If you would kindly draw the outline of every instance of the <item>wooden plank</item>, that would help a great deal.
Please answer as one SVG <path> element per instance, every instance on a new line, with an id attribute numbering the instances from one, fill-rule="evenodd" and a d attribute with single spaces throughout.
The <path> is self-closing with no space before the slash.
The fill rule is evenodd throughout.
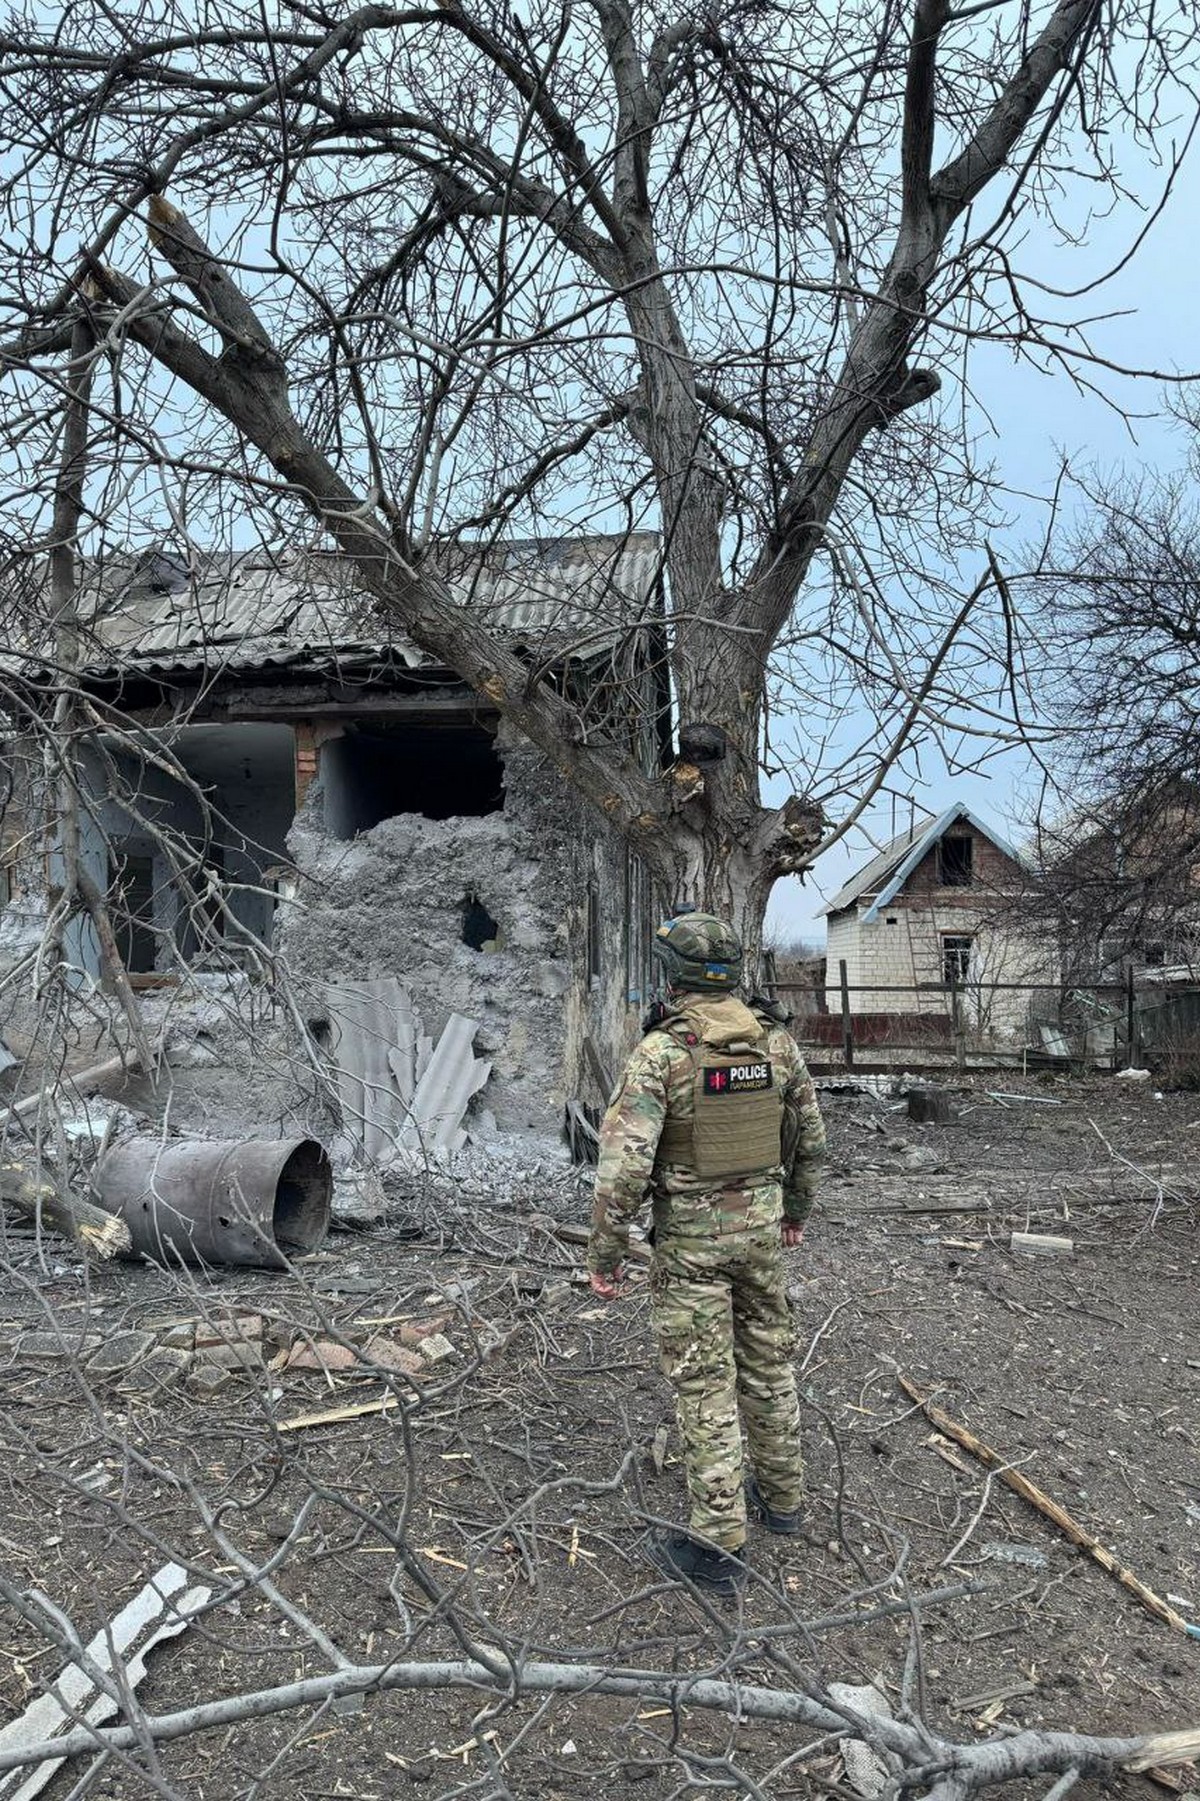
<path id="1" fill-rule="evenodd" d="M 394 1410 L 397 1404 L 397 1397 L 389 1391 L 368 1401 L 348 1404 L 293 1417 L 277 1423 L 276 1430 L 281 1433 L 304 1430 L 324 1425 L 338 1423 Z"/>
<path id="2" fill-rule="evenodd" d="M 1007 1459 L 937 1405 L 902 1374 L 898 1374 L 898 1382 L 905 1394 L 915 1401 L 938 1431 L 953 1439 L 995 1473 L 998 1478 L 1064 1532 L 1068 1539 L 1117 1580 L 1149 1612 L 1175 1630 L 1191 1637 L 1200 1638 L 1200 1627 L 1191 1625 L 1125 1566 L 1062 1507 L 1018 1470 L 1007 1467 Z"/>
<path id="3" fill-rule="evenodd" d="M 606 1108 L 612 1095 L 615 1084 L 613 1078 L 606 1068 L 590 1033 L 583 1040 L 583 1055 L 593 1079 L 599 1092 L 601 1104 Z"/>

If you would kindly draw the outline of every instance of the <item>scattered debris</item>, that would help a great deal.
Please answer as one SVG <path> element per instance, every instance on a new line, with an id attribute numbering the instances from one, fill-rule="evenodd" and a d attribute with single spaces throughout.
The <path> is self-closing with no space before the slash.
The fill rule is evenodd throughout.
<path id="1" fill-rule="evenodd" d="M 211 1597 L 212 1589 L 202 1586 L 187 1588 L 188 1574 L 181 1566 L 168 1562 L 86 1647 L 80 1660 L 68 1663 L 53 1685 L 54 1692 L 39 1695 L 19 1717 L 0 1729 L 0 1752 L 37 1745 L 81 1724 L 99 1726 L 123 1709 L 122 1696 L 135 1688 L 146 1674 L 145 1658 L 154 1645 L 183 1631 Z M 59 1757 L 42 1763 L 31 1772 L 18 1768 L 0 1775 L 0 1796 L 5 1801 L 33 1801 L 66 1760 Z M 102 1676 L 111 1677 L 114 1693 L 107 1693 L 85 1670 L 90 1662 Z M 47 1616 L 58 1637 L 62 1630 L 56 1610 Z"/>
<path id="2" fill-rule="evenodd" d="M 1151 1080 L 1151 1071 L 1145 1068 L 1133 1067 L 1128 1067 L 1115 1073 L 1115 1079 L 1141 1082 Z"/>
<path id="3" fill-rule="evenodd" d="M 1194 1763 L 1188 1761 L 1174 1769 L 1156 1765 L 1143 1768 L 1141 1773 L 1158 1786 L 1188 1801 L 1196 1792 L 1200 1776 Z"/>
<path id="4" fill-rule="evenodd" d="M 840 1751 L 847 1784 L 865 1801 L 876 1801 L 890 1782 L 890 1771 L 880 1755 L 861 1739 L 842 1740 Z M 891 1706 L 881 1688 L 874 1684 L 854 1685 L 832 1681 L 827 1688 L 832 1702 L 840 1709 L 846 1709 L 862 1717 L 893 1719 Z"/>
<path id="5" fill-rule="evenodd" d="M 85 1359 L 95 1353 L 103 1343 L 102 1335 L 96 1332 L 72 1332 L 64 1325 L 61 1332 L 42 1330 L 22 1333 L 15 1342 L 14 1349 L 18 1360 L 62 1360 Z"/>
<path id="6" fill-rule="evenodd" d="M 87 1366 L 90 1375 L 120 1376 L 147 1356 L 156 1347 L 154 1333 L 142 1330 L 131 1330 L 118 1333 L 105 1341 L 88 1359 Z"/>
<path id="7" fill-rule="evenodd" d="M 350 1230 L 364 1230 L 381 1223 L 387 1212 L 387 1198 L 378 1175 L 372 1170 L 348 1169 L 334 1174 L 331 1201 L 331 1226 Z"/>
<path id="8" fill-rule="evenodd" d="M 172 1386 L 193 1367 L 191 1354 L 187 1351 L 158 1345 L 148 1356 L 131 1366 L 120 1383 L 119 1393 L 148 1396 Z"/>
<path id="9" fill-rule="evenodd" d="M 353 1346 L 323 1339 L 308 1341 L 299 1338 L 285 1357 L 281 1367 L 290 1370 L 314 1371 L 324 1373 L 342 1372 L 354 1368 L 359 1362 L 359 1353 Z"/>
<path id="10" fill-rule="evenodd" d="M 814 1086 L 818 1091 L 835 1094 L 854 1094 L 870 1096 L 877 1098 L 889 1098 L 902 1091 L 906 1083 L 911 1082 L 913 1077 L 882 1075 L 848 1076 L 814 1078 Z"/>
<path id="11" fill-rule="evenodd" d="M 1049 1561 L 1045 1554 L 1035 1546 L 1013 1541 L 989 1541 L 981 1546 L 980 1554 L 983 1558 L 1012 1563 L 1038 1570 L 1048 1567 Z"/>
<path id="12" fill-rule="evenodd" d="M 913 1174 L 931 1174 L 943 1171 L 946 1167 L 945 1161 L 938 1153 L 927 1147 L 913 1145 L 905 1148 L 899 1156 L 904 1169 Z"/>
<path id="13" fill-rule="evenodd" d="M 1055 1235 L 1013 1231 L 1010 1240 L 1010 1249 L 1015 1253 L 1042 1255 L 1072 1255 L 1074 1250 L 1074 1242 L 1071 1238 Z"/>
<path id="14" fill-rule="evenodd" d="M 1128 1569 L 1091 1534 L 1082 1527 L 1054 1500 L 966 1427 L 953 1419 L 899 1372 L 896 1378 L 904 1392 L 919 1405 L 933 1425 L 965 1448 L 1012 1489 L 1060 1528 L 1070 1540 L 1109 1573 L 1150 1612 L 1175 1630 L 1200 1639 L 1200 1626 L 1190 1624 Z"/>
<path id="15" fill-rule="evenodd" d="M 1014 1103 L 1057 1107 L 1062 1105 L 1061 1100 L 1053 1097 L 1030 1094 L 1022 1094 L 1004 1091 L 987 1091 L 987 1098 L 1003 1103 Z"/>

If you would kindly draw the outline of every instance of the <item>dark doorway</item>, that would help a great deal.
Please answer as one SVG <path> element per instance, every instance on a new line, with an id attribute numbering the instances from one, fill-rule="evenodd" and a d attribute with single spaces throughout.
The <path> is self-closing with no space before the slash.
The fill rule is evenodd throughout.
<path id="1" fill-rule="evenodd" d="M 156 937 L 154 929 L 153 861 L 150 857 L 117 853 L 111 858 L 108 900 L 113 930 L 119 955 L 126 971 L 131 974 L 151 974 L 156 968 Z"/>

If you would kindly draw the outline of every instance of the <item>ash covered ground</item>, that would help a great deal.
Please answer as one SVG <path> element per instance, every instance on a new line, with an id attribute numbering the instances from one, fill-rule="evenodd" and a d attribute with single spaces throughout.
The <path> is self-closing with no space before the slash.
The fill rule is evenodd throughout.
<path id="1" fill-rule="evenodd" d="M 225 1271 L 171 1275 L 144 1265 L 86 1264 L 69 1243 L 34 1239 L 12 1214 L 0 1246 L 0 1383 L 4 1397 L 0 1559 L 11 1583 L 40 1590 L 90 1634 L 170 1555 L 222 1592 L 238 1582 L 235 1554 L 271 1568 L 281 1594 L 353 1660 L 452 1659 L 479 1640 L 512 1656 L 730 1676 L 784 1687 L 787 1659 L 825 1681 L 877 1679 L 895 1706 L 905 1697 L 938 1731 L 967 1740 L 1029 1724 L 1119 1734 L 1200 1723 L 1200 1643 L 1176 1633 L 930 1423 L 898 1385 L 902 1374 L 1046 1491 L 1179 1614 L 1200 1617 L 1200 1340 L 1197 1335 L 1200 1102 L 1141 1084 L 978 1081 L 959 1095 L 959 1124 L 915 1127 L 890 1100 L 827 1093 L 831 1153 L 821 1206 L 791 1263 L 812 1499 L 803 1541 L 751 1535 L 752 1580 L 743 1607 L 700 1603 L 661 1581 L 639 1551 L 648 1524 L 683 1518 L 682 1478 L 667 1386 L 656 1370 L 643 1274 L 616 1307 L 602 1306 L 583 1281 L 578 1254 L 530 1217 L 586 1218 L 587 1180 L 526 1141 L 388 1185 L 384 1223 L 335 1235 L 291 1276 Z M 505 1702 L 451 1689 L 373 1696 L 351 1714 L 311 1708 L 183 1739 L 161 1750 L 162 1781 L 186 1796 L 502 1795 L 765 1793 L 852 1794 L 836 1745 L 800 1766 L 788 1760 L 814 1734 L 636 1698 L 525 1695 Z M 268 1595 L 246 1590 L 155 1652 L 140 1696 L 153 1713 L 322 1672 L 328 1662 Z M 6 1608 L 0 1643 L 0 1718 L 21 1710 L 58 1666 L 43 1636 Z M 109 1797 L 151 1793 L 143 1776 L 110 1761 L 92 1791 Z M 1012 1230 L 1071 1238 L 1069 1254 L 1014 1255 Z M 1164 1795 L 1146 1776 L 1123 1776 L 1073 1792 Z M 63 1801 L 85 1768 L 75 1763 L 44 1792 Z M 904 1599 L 957 1591 L 918 1608 L 919 1640 Z M 352 1406 L 371 1410 L 323 1423 L 293 1424 Z M 880 1608 L 868 1623 L 828 1623 Z"/>

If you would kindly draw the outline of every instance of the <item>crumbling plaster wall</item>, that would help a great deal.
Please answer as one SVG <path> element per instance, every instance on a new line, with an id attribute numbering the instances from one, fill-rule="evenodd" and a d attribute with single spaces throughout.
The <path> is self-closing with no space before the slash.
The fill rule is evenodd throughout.
<path id="1" fill-rule="evenodd" d="M 324 984 L 394 974 L 410 989 L 427 1031 L 436 1038 L 452 1011 L 480 1020 L 475 1049 L 493 1061 L 493 1077 L 478 1099 L 503 1131 L 558 1131 L 564 1100 L 576 1087 L 585 953 L 577 925 L 594 835 L 581 807 L 540 754 L 502 734 L 499 743 L 505 771 L 505 810 L 480 817 L 431 820 L 417 814 L 399 814 L 344 842 L 325 830 L 321 765 L 289 837 L 289 849 L 301 878 L 294 901 L 279 906 L 275 940 L 285 964 L 319 1016 Z M 476 950 L 462 940 L 464 906 L 473 895 L 499 926 L 494 949 Z"/>

